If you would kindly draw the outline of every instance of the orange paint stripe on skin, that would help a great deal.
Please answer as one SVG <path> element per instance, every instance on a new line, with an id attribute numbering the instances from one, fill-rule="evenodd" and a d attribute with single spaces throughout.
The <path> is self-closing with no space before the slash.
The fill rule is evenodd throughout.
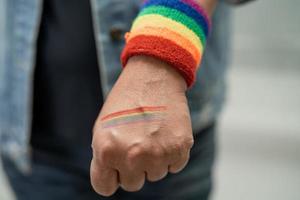
<path id="1" fill-rule="evenodd" d="M 146 27 L 139 28 L 134 31 L 135 32 L 129 33 L 126 37 L 126 41 L 128 42 L 135 37 L 141 35 L 160 36 L 164 38 L 172 41 L 178 45 L 184 48 L 191 53 L 194 58 L 197 62 L 198 67 L 199 66 L 201 58 L 201 54 L 202 55 L 199 49 L 192 43 L 187 39 L 179 34 L 173 31 L 166 28 L 161 28 L 148 26 L 144 26 Z"/>
<path id="2" fill-rule="evenodd" d="M 140 107 L 132 109 L 125 110 L 112 113 L 107 115 L 102 118 L 101 117 L 101 121 L 113 118 L 113 117 L 117 117 L 123 115 L 135 113 L 141 113 L 149 111 L 161 111 L 166 110 L 166 106 L 162 106 L 152 107 L 148 106 L 146 107 Z"/>

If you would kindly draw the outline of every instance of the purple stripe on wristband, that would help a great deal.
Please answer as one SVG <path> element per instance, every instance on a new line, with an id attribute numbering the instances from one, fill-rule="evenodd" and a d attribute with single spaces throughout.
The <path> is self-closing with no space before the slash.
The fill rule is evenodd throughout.
<path id="1" fill-rule="evenodd" d="M 210 33 L 211 24 L 211 21 L 209 17 L 206 12 L 200 5 L 195 2 L 195 0 L 179 0 L 182 2 L 192 7 L 193 8 L 203 16 L 206 20 L 208 24 L 208 27 Z"/>

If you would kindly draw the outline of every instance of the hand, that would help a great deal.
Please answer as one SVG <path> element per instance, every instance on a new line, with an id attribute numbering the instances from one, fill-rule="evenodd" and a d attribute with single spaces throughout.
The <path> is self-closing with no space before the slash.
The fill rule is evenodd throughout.
<path id="1" fill-rule="evenodd" d="M 176 173 L 183 169 L 189 158 L 189 153 L 193 144 L 193 140 L 190 116 L 185 94 L 186 86 L 184 79 L 171 67 L 164 63 L 156 59 L 143 56 L 138 56 L 131 58 L 119 78 L 108 97 L 95 124 L 92 146 L 93 150 L 93 159 L 91 165 L 91 180 L 94 190 L 103 196 L 110 196 L 121 186 L 124 190 L 131 191 L 136 191 L 142 188 L 145 180 L 152 181 L 157 181 L 166 176 L 168 172 L 172 173 Z"/>

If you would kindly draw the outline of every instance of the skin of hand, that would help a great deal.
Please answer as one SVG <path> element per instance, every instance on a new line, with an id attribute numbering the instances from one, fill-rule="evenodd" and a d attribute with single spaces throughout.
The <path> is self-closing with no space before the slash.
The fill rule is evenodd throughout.
<path id="1" fill-rule="evenodd" d="M 96 192 L 104 196 L 110 196 L 120 187 L 127 191 L 138 191 L 143 187 L 145 180 L 152 181 L 157 181 L 165 177 L 169 171 L 171 173 L 176 173 L 182 170 L 188 162 L 190 151 L 193 144 L 193 140 L 190 115 L 185 94 L 186 88 L 187 90 L 185 81 L 182 77 L 175 69 L 163 62 L 157 59 L 145 56 L 137 56 L 131 58 L 114 86 L 102 108 L 94 127 L 92 144 L 93 152 L 93 156 L 90 173 L 92 186 Z M 120 126 L 105 127 L 102 118 L 112 113 L 146 106 L 165 106 L 166 110 L 160 115 L 160 120 L 150 122 L 146 120 L 144 122 L 133 124 L 124 124 Z M 211 17 L 218 0 L 197 0 L 207 13 Z"/>
<path id="2" fill-rule="evenodd" d="M 186 88 L 185 80 L 181 76 L 176 70 L 163 62 L 154 58 L 143 56 L 137 56 L 130 59 L 108 97 L 95 124 L 92 146 L 93 150 L 93 159 L 91 163 L 91 182 L 93 187 L 96 192 L 104 196 L 110 196 L 120 187 L 127 191 L 136 191 L 142 188 L 145 180 L 152 181 L 157 181 L 166 176 L 168 172 L 172 173 L 176 173 L 183 169 L 188 162 L 190 150 L 193 144 L 193 139 L 190 115 L 185 94 Z M 100 119 L 103 117 L 116 112 L 146 106 L 165 106 L 166 109 L 161 112 L 159 120 L 151 122 L 146 121 L 139 123 L 122 125 L 108 128 L 103 126 L 105 122 Z"/>

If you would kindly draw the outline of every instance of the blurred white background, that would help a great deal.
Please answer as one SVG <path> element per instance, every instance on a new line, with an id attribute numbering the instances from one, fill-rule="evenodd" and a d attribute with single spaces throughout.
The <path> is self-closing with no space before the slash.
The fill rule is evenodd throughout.
<path id="1" fill-rule="evenodd" d="M 212 200 L 300 200 L 300 36 L 300 0 L 258 0 L 242 7 L 233 8 L 233 58 L 229 76 L 228 86 L 229 88 L 227 101 L 219 128 L 218 142 L 219 146 L 215 174 L 215 186 Z M 13 199 L 6 184 L 5 178 L 0 167 L 0 200 L 7 200 Z M 4 14 L 3 7 L 3 0 L 0 0 L 0 15 Z M 0 16 L 0 33 L 3 29 L 2 16 Z M 4 44 L 0 40 L 0 45 Z"/>
<path id="2" fill-rule="evenodd" d="M 257 0 L 256 2 L 234 9 L 233 60 L 229 75 L 228 90 L 228 97 L 219 129 L 219 153 L 216 166 L 214 200 L 300 200 L 300 194 L 300 36 L 300 0 Z"/>

